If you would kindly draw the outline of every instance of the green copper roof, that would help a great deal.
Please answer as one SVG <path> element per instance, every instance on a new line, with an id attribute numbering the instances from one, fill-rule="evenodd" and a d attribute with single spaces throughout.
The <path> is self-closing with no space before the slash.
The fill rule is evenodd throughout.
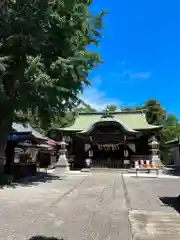
<path id="1" fill-rule="evenodd" d="M 141 111 L 133 111 L 129 112 L 115 112 L 111 113 L 111 117 L 101 118 L 105 114 L 103 113 L 81 113 L 77 116 L 73 125 L 69 127 L 65 128 L 62 128 L 62 130 L 67 131 L 75 131 L 82 132 L 80 131 L 86 132 L 90 130 L 93 126 L 95 124 L 101 121 L 114 121 L 120 123 L 124 128 L 126 130 L 130 132 L 135 132 L 139 130 L 154 129 L 162 127 L 160 126 L 156 126 L 148 124 L 146 120 L 145 114 Z"/>

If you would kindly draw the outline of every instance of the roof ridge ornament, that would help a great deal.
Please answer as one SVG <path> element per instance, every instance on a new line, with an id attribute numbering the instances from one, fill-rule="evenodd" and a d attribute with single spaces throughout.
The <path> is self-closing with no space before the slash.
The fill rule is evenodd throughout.
<path id="1" fill-rule="evenodd" d="M 114 118 L 113 114 L 112 113 L 112 112 L 105 111 L 101 117 L 102 118 Z"/>

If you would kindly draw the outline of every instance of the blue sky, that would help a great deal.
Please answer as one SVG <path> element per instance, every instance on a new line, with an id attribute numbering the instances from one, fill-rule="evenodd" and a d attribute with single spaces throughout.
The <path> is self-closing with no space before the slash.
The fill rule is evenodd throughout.
<path id="1" fill-rule="evenodd" d="M 158 100 L 166 110 L 180 117 L 180 109 L 179 105 L 180 101 L 180 46 L 180 1 L 176 0 L 168 1 L 158 0 L 117 0 L 113 1 L 105 0 L 95 0 L 90 10 L 94 13 L 97 13 L 103 9 L 107 10 L 108 12 L 104 19 L 104 28 L 102 31 L 102 38 L 100 46 L 96 49 L 100 54 L 104 63 L 90 73 L 89 78 L 92 83 L 92 87 L 84 90 L 83 99 L 96 108 L 101 108 L 105 105 L 111 103 L 120 106 L 131 106 L 140 105 L 150 98 L 154 98 Z"/>

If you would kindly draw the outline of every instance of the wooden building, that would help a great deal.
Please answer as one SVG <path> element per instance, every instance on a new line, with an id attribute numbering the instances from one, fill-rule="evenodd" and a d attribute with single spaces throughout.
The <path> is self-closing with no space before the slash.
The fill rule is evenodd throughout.
<path id="1" fill-rule="evenodd" d="M 61 140 L 63 136 L 69 144 L 68 149 L 69 156 L 74 156 L 74 168 L 80 168 L 84 167 L 85 158 L 92 157 L 92 167 L 104 167 L 117 168 L 132 167 L 134 160 L 146 160 L 150 159 L 150 153 L 148 145 L 148 142 L 151 137 L 157 134 L 161 126 L 149 125 L 146 119 L 144 111 L 129 111 L 127 112 L 118 112 L 106 113 L 102 112 L 86 113 L 78 113 L 72 126 L 58 129 L 51 129 L 48 133 L 49 137 L 57 141 Z"/>
<path id="2" fill-rule="evenodd" d="M 19 177 L 26 176 L 27 172 L 35 174 L 37 165 L 44 166 L 50 165 L 52 158 L 56 163 L 56 143 L 53 143 L 52 140 L 38 132 L 34 129 L 27 123 L 21 124 L 23 123 L 13 123 L 11 131 L 8 137 L 6 148 L 6 155 L 5 172 L 8 174 L 16 174 L 16 172 Z"/>
<path id="3" fill-rule="evenodd" d="M 167 165 L 171 165 L 175 166 L 179 168 L 180 166 L 180 137 L 178 137 L 174 139 L 166 142 L 163 149 L 163 155 L 162 153 L 163 160 Z"/>

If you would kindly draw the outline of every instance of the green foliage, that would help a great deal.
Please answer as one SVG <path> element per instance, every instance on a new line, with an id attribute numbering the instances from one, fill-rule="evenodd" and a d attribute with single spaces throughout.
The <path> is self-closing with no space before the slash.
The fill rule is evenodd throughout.
<path id="1" fill-rule="evenodd" d="M 165 117 L 165 112 L 162 108 L 159 102 L 158 103 L 155 99 L 151 99 L 147 101 L 144 105 L 144 107 L 146 111 L 146 116 L 148 123 L 156 125 L 162 125 L 164 121 Z"/>
<path id="2" fill-rule="evenodd" d="M 176 116 L 172 114 L 168 114 L 161 106 L 159 102 L 158 102 L 154 99 L 149 99 L 144 105 L 145 110 L 146 108 L 146 114 L 147 120 L 150 124 L 157 125 L 162 125 L 163 127 L 161 131 L 159 133 L 160 140 L 162 144 L 166 142 L 167 141 L 172 140 L 178 136 L 180 135 L 180 125 Z"/>
<path id="3" fill-rule="evenodd" d="M 168 114 L 170 115 L 167 115 L 165 121 L 164 122 L 164 126 L 172 126 L 173 127 L 177 125 L 178 124 L 178 120 L 176 116 L 172 114 Z"/>
<path id="4" fill-rule="evenodd" d="M 96 109 L 93 108 L 88 104 L 81 100 L 80 103 L 75 110 L 76 113 L 80 112 L 84 112 L 88 113 L 97 112 Z"/>
<path id="5" fill-rule="evenodd" d="M 145 106 L 136 106 L 135 110 L 144 110 L 145 108 Z"/>
<path id="6" fill-rule="evenodd" d="M 12 115 L 12 120 L 14 120 L 17 113 L 29 117 L 34 121 L 38 120 L 43 128 L 47 128 L 51 124 L 53 117 L 57 122 L 57 116 L 76 107 L 79 100 L 77 96 L 82 92 L 84 85 L 89 85 L 88 76 L 88 72 L 102 62 L 97 54 L 89 51 L 87 47 L 91 44 L 99 45 L 100 31 L 102 27 L 102 19 L 104 11 L 97 16 L 92 16 L 88 9 L 92 1 L 86 0 L 57 0 L 53 1 L 49 0 L 30 0 L 26 1 L 22 0 L 11 1 L 6 19 L 1 19 L 1 26 L 2 24 L 0 43 L 1 48 L 0 59 L 0 107 L 1 113 L 0 120 L 6 118 L 3 109 L 5 105 L 8 110 L 8 114 Z"/>
<path id="7" fill-rule="evenodd" d="M 105 109 L 105 112 L 114 112 L 118 109 L 117 106 L 113 105 L 115 104 L 109 104 L 111 105 L 107 105 Z"/>
<path id="8" fill-rule="evenodd" d="M 63 115 L 60 115 L 62 114 L 56 116 L 51 123 L 51 127 L 54 128 L 60 128 L 67 127 L 73 124 L 73 123 L 75 119 L 75 114 L 73 112 L 69 112 Z"/>
<path id="9" fill-rule="evenodd" d="M 160 139 L 164 142 L 171 140 L 173 140 L 179 136 L 180 136 L 180 125 L 176 116 L 172 114 L 168 114 L 170 115 L 167 115 L 165 120 L 163 124 L 162 135 L 162 139 Z"/>
<path id="10" fill-rule="evenodd" d="M 125 112 L 129 111 L 127 112 L 132 111 L 137 110 L 132 107 L 121 107 L 121 111 L 124 112 Z"/>

